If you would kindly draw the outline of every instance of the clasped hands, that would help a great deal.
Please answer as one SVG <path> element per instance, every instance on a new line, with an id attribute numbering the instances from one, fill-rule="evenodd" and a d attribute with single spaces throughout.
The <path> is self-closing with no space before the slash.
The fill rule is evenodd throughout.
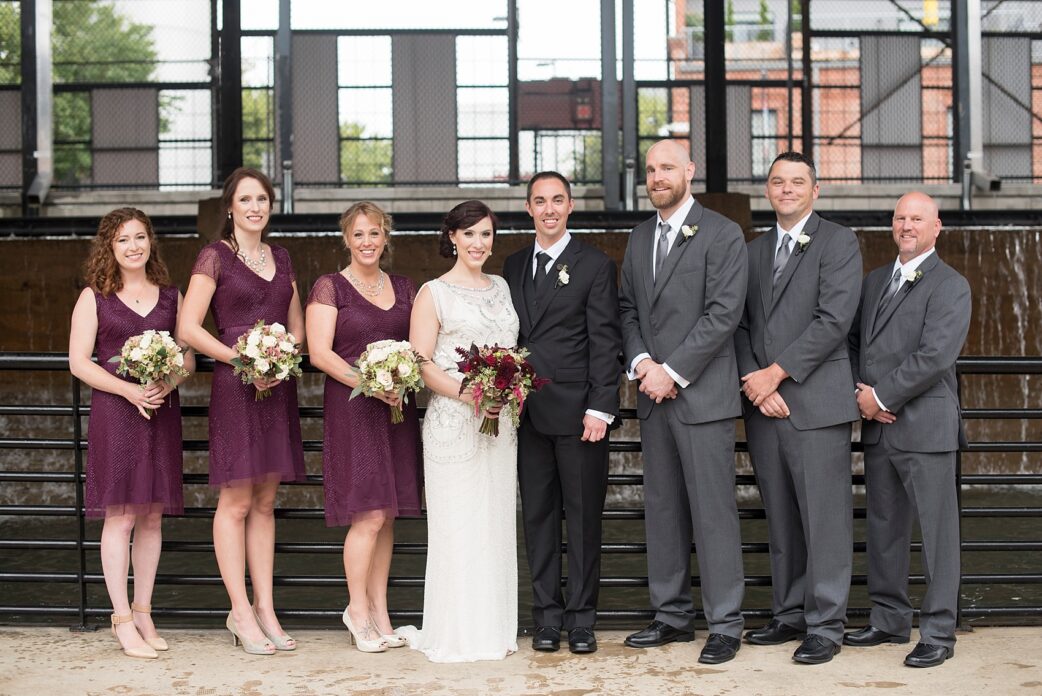
<path id="1" fill-rule="evenodd" d="M 894 414 L 880 408 L 875 396 L 873 387 L 859 382 L 857 386 L 856 396 L 858 407 L 862 417 L 867 420 L 873 420 L 885 424 L 889 424 L 895 422 L 897 418 Z"/>
<path id="2" fill-rule="evenodd" d="M 649 358 L 645 358 L 638 363 L 634 369 L 635 376 L 640 382 L 639 390 L 651 398 L 657 403 L 661 403 L 665 399 L 675 399 L 677 395 L 676 383 L 662 365 Z"/>
<path id="3" fill-rule="evenodd" d="M 778 387 L 787 376 L 783 369 L 775 363 L 765 368 L 751 372 L 741 377 L 743 393 L 761 412 L 765 416 L 773 418 L 787 418 L 790 414 L 788 406 L 778 391 Z"/>
<path id="4" fill-rule="evenodd" d="M 128 383 L 127 393 L 123 395 L 138 411 L 145 419 L 150 419 L 152 411 L 160 407 L 167 395 L 174 391 L 174 386 L 162 380 L 157 382 L 151 382 L 145 385 L 140 385 L 132 383 Z"/>

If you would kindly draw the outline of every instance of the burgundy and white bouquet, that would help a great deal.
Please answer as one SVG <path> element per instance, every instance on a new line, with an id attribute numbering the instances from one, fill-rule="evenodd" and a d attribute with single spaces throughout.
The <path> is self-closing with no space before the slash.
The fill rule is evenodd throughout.
<path id="1" fill-rule="evenodd" d="M 248 384 L 258 379 L 271 380 L 275 379 L 284 380 L 291 376 L 299 377 L 302 373 L 299 366 L 301 361 L 300 348 L 294 335 L 286 330 L 284 326 L 276 322 L 269 325 L 260 319 L 250 330 L 239 337 L 233 348 L 238 355 L 231 360 L 236 375 L 240 375 L 243 383 Z M 271 395 L 270 389 L 257 390 L 255 400 L 259 401 Z"/>
<path id="2" fill-rule="evenodd" d="M 425 387 L 419 370 L 425 359 L 415 351 L 409 342 L 386 339 L 369 344 L 359 358 L 353 369 L 359 380 L 358 386 L 353 389 L 349 398 L 353 398 L 358 395 L 373 396 L 377 394 L 392 392 L 399 396 L 403 404 L 408 402 L 408 393 L 417 391 Z M 396 424 L 404 422 L 404 416 L 400 406 L 391 406 L 391 423 Z"/>
<path id="3" fill-rule="evenodd" d="M 141 334 L 128 338 L 121 349 L 120 354 L 112 357 L 109 362 L 118 362 L 117 374 L 135 378 L 143 386 L 156 382 L 164 381 L 172 387 L 176 386 L 174 380 L 175 376 L 186 377 L 189 373 L 184 367 L 184 353 L 168 331 L 147 330 Z"/>
<path id="4" fill-rule="evenodd" d="M 469 350 L 457 347 L 456 351 L 463 359 L 456 364 L 463 375 L 460 391 L 461 395 L 469 389 L 474 395 L 475 416 L 491 408 L 499 407 L 505 409 L 509 408 L 514 426 L 519 426 L 521 410 L 530 393 L 539 390 L 551 380 L 536 375 L 534 368 L 527 360 L 528 350 L 520 347 L 506 348 L 497 345 L 477 347 L 473 343 Z M 499 435 L 499 419 L 486 416 L 480 425 L 479 432 L 495 437 Z"/>

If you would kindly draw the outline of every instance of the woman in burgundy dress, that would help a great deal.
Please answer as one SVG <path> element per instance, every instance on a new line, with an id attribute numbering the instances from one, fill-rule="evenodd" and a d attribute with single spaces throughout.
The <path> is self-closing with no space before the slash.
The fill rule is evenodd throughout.
<path id="1" fill-rule="evenodd" d="M 417 515 L 420 510 L 421 466 L 418 416 L 414 398 L 402 406 L 405 421 L 392 425 L 389 406 L 400 404 L 394 393 L 348 399 L 358 380 L 351 368 L 369 343 L 386 339 L 407 340 L 415 285 L 406 277 L 384 273 L 379 264 L 389 249 L 390 217 L 372 202 L 359 202 L 350 207 L 340 218 L 340 226 L 351 263 L 341 272 L 321 276 L 313 287 L 307 302 L 307 336 L 311 363 L 325 372 L 323 469 L 326 526 L 349 526 L 344 545 L 344 563 L 350 599 L 342 617 L 360 650 L 373 653 L 404 645 L 406 641 L 392 629 L 387 610 L 387 586 L 392 552 L 394 519 L 401 515 Z"/>
<path id="2" fill-rule="evenodd" d="M 238 168 L 226 179 L 221 200 L 225 217 L 222 239 L 201 249 L 193 268 L 180 323 L 180 332 L 187 343 L 215 360 L 209 413 L 209 483 L 220 490 L 213 526 L 215 554 L 232 606 L 225 625 L 249 654 L 272 654 L 276 650 L 295 650 L 296 642 L 282 630 L 273 606 L 273 576 L 275 531 L 274 506 L 279 482 L 304 480 L 305 472 L 295 381 L 259 380 L 244 385 L 229 362 L 237 355 L 232 345 L 259 320 L 285 325 L 298 339 L 303 337 L 304 323 L 292 264 L 286 249 L 265 243 L 262 237 L 269 223 L 274 194 L 269 178 L 254 169 Z M 209 308 L 220 336 L 215 337 L 202 327 Z M 248 567 L 253 589 L 252 606 L 246 589 L 244 567 Z M 260 401 L 255 400 L 256 391 L 270 389 L 272 395 Z"/>
<path id="3" fill-rule="evenodd" d="M 72 315 L 69 352 L 70 372 L 93 388 L 89 423 L 85 508 L 88 517 L 105 517 L 101 538 L 101 557 L 106 586 L 113 606 L 112 629 L 125 654 L 132 657 L 156 658 L 156 650 L 167 650 L 167 643 L 158 635 L 150 616 L 152 591 L 162 544 L 161 514 L 182 514 L 182 443 L 179 399 L 175 387 L 163 382 L 140 386 L 135 379 L 116 376 L 117 364 L 108 361 L 119 354 L 126 340 L 149 329 L 174 333 L 181 299 L 178 289 L 169 285 L 169 272 L 160 257 L 151 223 L 142 211 L 132 208 L 119 208 L 102 217 L 83 273 L 88 286 L 81 293 Z M 128 564 L 134 569 L 134 603 L 127 602 Z M 183 367 L 194 370 L 194 357 L 186 350 Z"/>

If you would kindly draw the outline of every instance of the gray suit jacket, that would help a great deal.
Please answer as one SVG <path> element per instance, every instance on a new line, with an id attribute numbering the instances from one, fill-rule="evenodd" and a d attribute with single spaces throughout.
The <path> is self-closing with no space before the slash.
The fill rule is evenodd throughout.
<path id="1" fill-rule="evenodd" d="M 875 270 L 866 277 L 857 319 L 848 338 L 854 380 L 873 386 L 879 399 L 898 419 L 887 426 L 872 420 L 863 422 L 861 439 L 864 444 L 878 444 L 882 430 L 886 427 L 887 441 L 900 450 L 914 452 L 945 452 L 957 450 L 963 439 L 955 364 L 967 336 L 971 312 L 971 294 L 969 284 L 963 276 L 939 259 L 935 252 L 920 265 L 921 276 L 912 283 L 905 282 L 879 316 L 876 311 L 893 271 L 892 263 Z"/>
<path id="2" fill-rule="evenodd" d="M 776 288 L 772 285 L 776 229 L 749 242 L 749 277 L 745 308 L 735 339 L 739 370 L 744 374 L 778 363 L 792 377 L 782 382 L 778 390 L 790 410 L 790 421 L 797 430 L 815 429 L 858 420 L 859 413 L 848 375 L 850 368 L 846 339 L 856 313 L 861 287 L 862 263 L 858 240 L 850 229 L 825 220 L 812 212 L 803 231 L 811 240 L 803 250 L 796 244 Z M 750 401 L 742 399 L 747 409 L 754 408 Z"/>
<path id="3" fill-rule="evenodd" d="M 688 387 L 680 390 L 674 407 L 681 421 L 687 423 L 704 423 L 740 416 L 739 384 L 732 338 L 741 313 L 746 291 L 747 254 L 741 229 L 736 223 L 702 206 L 696 201 L 683 224 L 698 228 L 689 239 L 678 233 L 657 280 L 652 277 L 652 251 L 657 230 L 657 215 L 638 225 L 631 233 L 623 261 L 620 301 L 625 365 L 627 369 L 635 357 L 646 352 L 658 363 L 667 363 L 672 370 L 690 382 Z M 642 392 L 638 394 L 638 418 L 646 419 L 656 404 Z"/>

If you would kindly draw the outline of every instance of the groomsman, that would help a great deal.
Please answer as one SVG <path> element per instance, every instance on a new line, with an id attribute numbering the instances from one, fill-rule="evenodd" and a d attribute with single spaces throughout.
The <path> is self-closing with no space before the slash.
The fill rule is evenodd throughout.
<path id="1" fill-rule="evenodd" d="M 601 519 L 608 479 L 608 427 L 618 417 L 621 337 L 619 325 L 616 265 L 606 254 L 571 235 L 566 225 L 574 204 L 568 180 L 558 172 L 537 172 L 528 182 L 526 209 L 534 220 L 535 241 L 506 259 L 504 272 L 520 322 L 518 343 L 531 351 L 530 360 L 537 373 L 553 381 L 526 401 L 518 434 L 518 467 L 527 555 L 532 578 L 534 631 L 533 650 L 558 651 L 561 630 L 566 629 L 571 653 L 592 653 L 598 648 L 594 632 L 600 573 Z M 561 590 L 561 543 L 562 505 L 567 529 L 568 590 L 566 599 Z"/>
<path id="2" fill-rule="evenodd" d="M 758 645 L 774 645 L 803 638 L 792 659 L 803 664 L 828 663 L 841 648 L 852 564 L 851 424 L 859 415 L 850 379 L 846 340 L 857 309 L 863 267 L 857 239 L 851 230 L 820 218 L 812 209 L 819 192 L 813 160 L 797 152 L 779 154 L 769 172 L 765 194 L 776 214 L 776 227 L 748 244 L 749 273 L 745 309 L 735 340 L 742 385 L 749 452 L 767 515 L 772 577 L 772 619 L 765 627 L 747 632 L 746 641 Z"/>
<path id="3" fill-rule="evenodd" d="M 646 154 L 647 195 L 658 213 L 632 230 L 624 258 L 620 301 L 625 359 L 630 378 L 640 380 L 638 401 L 644 469 L 645 517 L 650 598 L 656 614 L 649 626 L 625 639 L 626 645 L 641 648 L 694 639 L 695 609 L 691 595 L 690 546 L 695 540 L 703 602 L 709 633 L 698 662 L 716 664 L 732 660 L 740 646 L 744 579 L 735 491 L 734 443 L 736 418 L 741 411 L 733 336 L 740 318 L 746 290 L 747 261 L 743 233 L 737 224 L 701 206 L 690 194 L 695 168 L 686 149 L 674 140 L 657 142 Z"/>
<path id="4" fill-rule="evenodd" d="M 865 279 L 859 312 L 848 340 L 859 409 L 864 419 L 861 438 L 864 445 L 867 509 L 868 591 L 872 604 L 869 626 L 845 635 L 845 645 L 860 646 L 909 642 L 913 612 L 907 592 L 912 521 L 918 519 L 922 534 L 922 557 L 927 586 L 919 615 L 920 642 L 904 661 L 910 667 L 938 666 L 953 655 L 960 576 L 960 538 L 955 476 L 956 451 L 963 438 L 955 363 L 967 336 L 971 311 L 971 293 L 966 279 L 940 259 L 934 249 L 941 227 L 937 205 L 929 196 L 915 191 L 902 197 L 895 208 L 892 231 L 899 255 L 895 261 L 873 271 Z"/>

